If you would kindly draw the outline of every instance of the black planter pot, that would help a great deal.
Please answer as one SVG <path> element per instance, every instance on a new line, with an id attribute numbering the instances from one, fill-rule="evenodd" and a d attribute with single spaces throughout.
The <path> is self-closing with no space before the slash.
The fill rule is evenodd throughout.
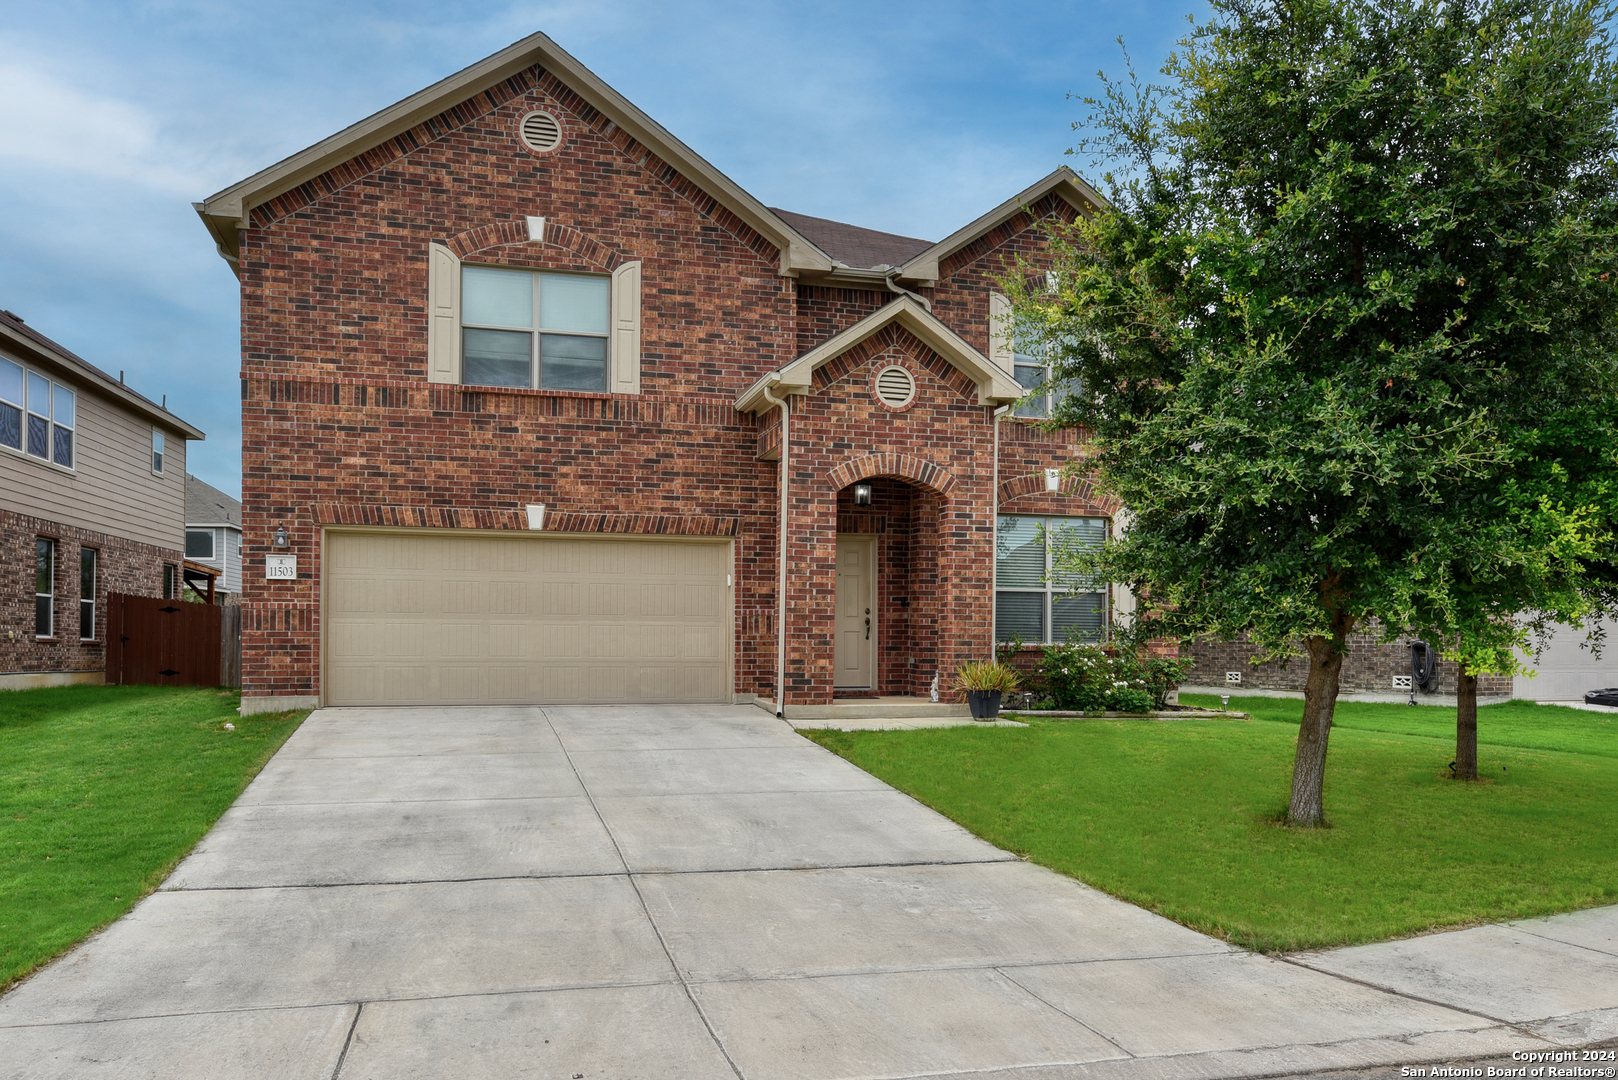
<path id="1" fill-rule="evenodd" d="M 1001 703 L 1002 691 L 998 690 L 966 690 L 967 698 L 972 717 L 979 720 L 992 720 L 998 717 Z"/>

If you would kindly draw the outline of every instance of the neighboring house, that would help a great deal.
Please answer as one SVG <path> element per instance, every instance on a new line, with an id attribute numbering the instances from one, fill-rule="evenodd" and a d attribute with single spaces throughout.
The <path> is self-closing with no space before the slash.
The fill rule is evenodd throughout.
<path id="1" fill-rule="evenodd" d="M 0 570 L 7 585 L 0 595 L 0 689 L 100 681 L 105 668 L 105 599 L 108 592 L 177 597 L 183 565 L 186 441 L 203 439 L 202 432 L 26 325 L 11 312 L 0 312 Z"/>
<path id="2" fill-rule="evenodd" d="M 242 550 L 241 502 L 187 473 L 186 486 L 185 558 L 189 561 L 217 571 L 216 588 L 223 596 L 220 602 L 235 602 L 242 590 L 241 558 Z"/>
<path id="3" fill-rule="evenodd" d="M 244 711 L 309 704 L 750 701 L 819 705 L 842 695 L 924 695 L 966 660 L 990 656 L 995 627 L 1030 643 L 1105 634 L 1118 596 L 1049 585 L 1047 539 L 1057 529 L 1092 543 L 1108 533 L 1111 509 L 1082 479 L 1053 471 L 1079 454 L 1078 437 L 1034 425 L 1049 403 L 1022 395 L 1045 376 L 1039 358 L 1016 354 L 1007 339 L 1003 274 L 1045 272 L 1043 224 L 1091 211 L 1100 199 L 1064 167 L 937 243 L 766 208 L 541 34 L 537 34 L 197 204 L 221 254 L 240 277 L 243 347 Z"/>

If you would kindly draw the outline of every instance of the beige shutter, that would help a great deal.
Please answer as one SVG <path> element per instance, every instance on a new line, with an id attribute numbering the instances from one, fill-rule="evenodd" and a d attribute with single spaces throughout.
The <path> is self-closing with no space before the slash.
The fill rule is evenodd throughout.
<path id="1" fill-rule="evenodd" d="M 448 247 L 435 242 L 429 244 L 428 310 L 429 314 L 428 359 L 428 382 L 457 383 L 461 382 L 460 329 L 460 261 Z"/>
<path id="2" fill-rule="evenodd" d="M 989 299 L 990 346 L 989 359 L 1007 374 L 1015 377 L 1014 351 L 1011 339 L 1011 334 L 1013 323 L 1010 299 L 1003 294 L 991 293 Z"/>
<path id="3" fill-rule="evenodd" d="M 612 275 L 611 298 L 611 359 L 612 381 L 610 389 L 613 393 L 640 394 L 641 310 L 640 300 L 641 282 L 641 263 L 637 261 L 621 265 Z"/>

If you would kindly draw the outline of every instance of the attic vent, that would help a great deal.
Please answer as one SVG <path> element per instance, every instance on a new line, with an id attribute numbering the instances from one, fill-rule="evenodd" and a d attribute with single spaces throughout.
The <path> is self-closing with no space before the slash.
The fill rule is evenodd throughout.
<path id="1" fill-rule="evenodd" d="M 910 405 L 916 395 L 916 383 L 910 372 L 902 366 L 890 365 L 880 370 L 876 377 L 876 395 L 883 404 L 892 409 L 902 409 Z"/>
<path id="2" fill-rule="evenodd" d="M 560 146 L 562 139 L 561 125 L 555 116 L 547 112 L 535 111 L 522 116 L 519 126 L 520 136 L 524 144 L 532 151 L 543 154 L 555 150 Z"/>

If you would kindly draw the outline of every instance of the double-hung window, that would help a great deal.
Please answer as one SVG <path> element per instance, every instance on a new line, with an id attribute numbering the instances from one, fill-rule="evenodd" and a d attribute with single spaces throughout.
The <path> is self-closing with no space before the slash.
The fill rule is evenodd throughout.
<path id="1" fill-rule="evenodd" d="M 596 392 L 607 392 L 611 280 L 604 276 L 539 272 L 470 265 L 461 267 L 462 382 L 466 384 Z"/>
<path id="2" fill-rule="evenodd" d="M 0 445 L 69 468 L 74 466 L 74 439 L 76 424 L 76 394 L 71 390 L 34 371 L 28 370 L 11 361 L 0 358 Z"/>
<path id="3" fill-rule="evenodd" d="M 1014 374 L 1019 385 L 1033 394 L 1022 399 L 1016 406 L 1015 415 L 1019 417 L 1046 418 L 1051 416 L 1053 408 L 1065 395 L 1054 386 L 1054 373 L 1046 348 L 1042 343 L 1017 340 L 1014 351 Z"/>
<path id="4" fill-rule="evenodd" d="M 154 428 L 152 432 L 152 473 L 160 476 L 163 472 L 164 442 L 164 436 L 163 432 Z"/>
<path id="5" fill-rule="evenodd" d="M 1022 640 L 1029 643 L 1100 642 L 1106 633 L 1107 591 L 1062 569 L 1062 553 L 1101 545 L 1106 535 L 1106 520 L 1101 518 L 1002 516 L 998 518 L 995 625 L 997 641 Z"/>
<path id="6" fill-rule="evenodd" d="M 80 568 L 79 635 L 82 640 L 93 640 L 95 636 L 96 619 L 97 571 L 98 552 L 94 548 L 82 547 Z"/>
<path id="7" fill-rule="evenodd" d="M 19 365 L 0 356 L 0 444 L 18 451 L 23 449 L 25 386 L 24 369 Z"/>
<path id="8" fill-rule="evenodd" d="M 36 638 L 54 638 L 54 590 L 56 546 L 54 540 L 36 537 Z"/>
<path id="9" fill-rule="evenodd" d="M 207 560 L 213 560 L 215 556 L 215 530 L 187 530 L 186 535 L 185 554 L 187 558 Z"/>

